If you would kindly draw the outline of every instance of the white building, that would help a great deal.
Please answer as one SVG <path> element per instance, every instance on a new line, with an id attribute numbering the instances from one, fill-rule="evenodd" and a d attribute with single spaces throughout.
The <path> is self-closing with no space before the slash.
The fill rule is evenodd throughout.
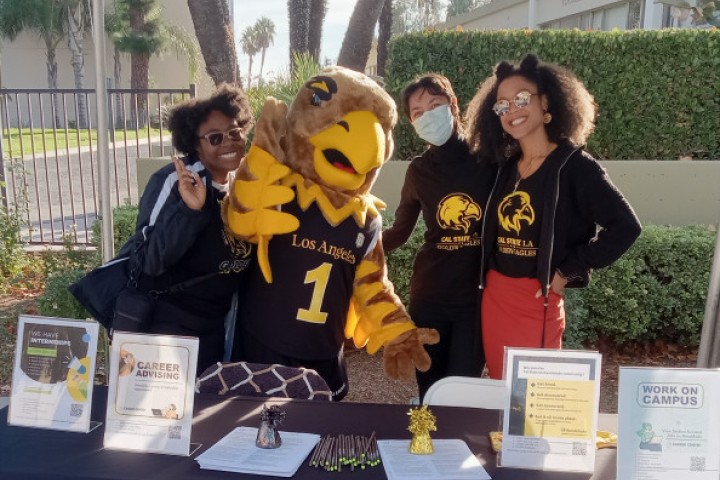
<path id="1" fill-rule="evenodd" d="M 680 8 L 667 3 L 662 3 L 651 0 L 489 0 L 484 5 L 464 14 L 448 18 L 442 28 L 449 29 L 461 27 L 465 30 L 478 30 L 527 28 L 536 29 L 568 29 L 577 28 L 583 30 L 612 30 L 616 28 L 620 30 L 639 28 L 650 29 L 698 26 L 692 8 Z"/>
<path id="2" fill-rule="evenodd" d="M 22 32 L 13 42 L 6 39 L 0 40 L 0 70 L 1 88 L 33 88 L 44 89 L 48 88 L 45 43 L 33 32 Z M 161 56 L 152 56 L 150 63 L 150 88 L 187 88 L 190 83 L 197 83 L 199 95 L 211 90 L 214 84 L 206 73 L 202 55 L 198 60 L 197 78 L 192 77 L 187 59 L 176 55 L 171 48 Z M 195 34 L 187 2 L 176 0 L 162 0 L 164 20 L 169 24 L 181 27 L 194 39 Z M 75 87 L 70 51 L 66 41 L 60 41 L 56 50 L 58 70 L 58 88 L 71 89 Z M 95 88 L 95 55 L 92 34 L 88 33 L 84 40 L 85 68 L 84 88 Z M 128 54 L 123 54 L 120 88 L 130 88 L 130 58 Z M 106 70 L 109 77 L 113 77 L 113 57 L 114 47 L 110 40 L 106 38 Z M 106 11 L 111 11 L 114 0 L 105 0 Z"/>

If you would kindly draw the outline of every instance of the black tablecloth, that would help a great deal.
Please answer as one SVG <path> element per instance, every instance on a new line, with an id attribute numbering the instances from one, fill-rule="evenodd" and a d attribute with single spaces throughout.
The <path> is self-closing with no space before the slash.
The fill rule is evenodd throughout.
<path id="1" fill-rule="evenodd" d="M 87 434 L 7 426 L 7 409 L 0 410 L 0 479 L 173 479 L 266 479 L 270 477 L 201 470 L 194 458 L 236 427 L 243 425 L 257 427 L 260 423 L 259 415 L 263 404 L 282 404 L 287 414 L 280 431 L 293 431 L 335 435 L 340 434 L 369 435 L 375 430 L 378 439 L 409 439 L 407 405 L 315 402 L 311 401 L 241 397 L 227 399 L 212 395 L 197 395 L 195 401 L 192 442 L 203 444 L 191 457 L 138 453 L 103 449 L 103 425 Z M 490 448 L 487 432 L 498 429 L 499 412 L 495 410 L 445 407 L 430 407 L 437 418 L 438 431 L 432 433 L 433 438 L 458 438 L 465 441 L 495 480 L 616 480 L 616 452 L 612 449 L 604 449 L 597 452 L 595 474 L 586 474 L 533 471 L 496 467 L 496 456 Z M 383 467 L 330 473 L 307 466 L 306 461 L 293 478 L 298 479 L 344 478 L 369 480 L 386 478 Z M 104 421 L 107 390 L 101 387 L 94 392 L 92 420 Z M 613 415 L 600 415 L 600 428 L 617 432 L 617 417 Z"/>

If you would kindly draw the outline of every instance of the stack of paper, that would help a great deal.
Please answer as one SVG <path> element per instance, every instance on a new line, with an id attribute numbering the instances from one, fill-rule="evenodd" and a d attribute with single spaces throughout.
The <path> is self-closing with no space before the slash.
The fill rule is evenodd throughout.
<path id="1" fill-rule="evenodd" d="M 432 480 L 479 480 L 491 478 L 464 441 L 457 439 L 433 439 L 434 454 L 424 455 L 413 454 L 409 452 L 410 440 L 378 440 L 378 446 L 388 480 L 411 480 L 415 479 Z"/>
<path id="2" fill-rule="evenodd" d="M 301 464 L 308 456 L 320 439 L 320 435 L 312 434 L 280 431 L 282 442 L 281 447 L 274 449 L 262 449 L 256 446 L 257 428 L 239 426 L 202 454 L 195 458 L 201 468 L 221 471 L 285 477 L 293 476 Z"/>

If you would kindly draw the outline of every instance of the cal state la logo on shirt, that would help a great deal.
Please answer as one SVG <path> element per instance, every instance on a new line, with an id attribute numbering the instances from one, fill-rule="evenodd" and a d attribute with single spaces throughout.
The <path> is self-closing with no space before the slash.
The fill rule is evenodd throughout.
<path id="1" fill-rule="evenodd" d="M 482 215 L 482 209 L 473 200 L 469 195 L 462 193 L 452 193 L 441 200 L 438 207 L 436 216 L 438 224 L 443 228 L 461 231 L 465 234 L 467 234 L 473 222 L 481 219 Z"/>
<path id="2" fill-rule="evenodd" d="M 464 193 L 452 193 L 443 198 L 438 205 L 436 215 L 436 220 L 439 226 L 446 230 L 453 230 L 458 232 L 458 234 L 444 234 L 436 245 L 438 249 L 445 250 L 457 250 L 463 247 L 474 247 L 480 245 L 480 238 L 476 230 L 470 235 L 471 227 L 482 219 L 482 210 L 478 204 L 468 195 Z"/>
<path id="3" fill-rule="evenodd" d="M 529 194 L 523 191 L 517 191 L 511 193 L 504 198 L 498 207 L 498 218 L 501 228 L 508 232 L 515 232 L 516 235 L 520 235 L 523 223 L 531 226 L 535 220 L 535 212 L 532 206 Z"/>

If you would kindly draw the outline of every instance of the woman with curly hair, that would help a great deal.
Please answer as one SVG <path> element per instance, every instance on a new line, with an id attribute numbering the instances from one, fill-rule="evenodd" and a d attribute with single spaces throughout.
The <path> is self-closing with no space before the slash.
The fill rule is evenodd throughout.
<path id="1" fill-rule="evenodd" d="M 185 155 L 154 173 L 149 181 L 140 201 L 135 235 L 124 245 L 117 257 L 130 257 L 138 267 L 138 290 L 159 292 L 147 330 L 152 333 L 194 336 L 199 338 L 198 372 L 224 358 L 225 317 L 230 309 L 233 294 L 238 290 L 251 259 L 251 246 L 227 234 L 221 217 L 221 202 L 228 190 L 231 174 L 238 166 L 245 153 L 247 135 L 253 125 L 252 113 L 244 91 L 224 84 L 209 98 L 188 100 L 172 108 L 167 120 L 174 148 Z"/>
<path id="2" fill-rule="evenodd" d="M 485 216 L 483 227 L 483 255 L 481 270 L 483 343 L 490 378 L 503 378 L 504 347 L 560 348 L 565 327 L 564 292 L 565 287 L 582 287 L 588 284 L 592 269 L 609 266 L 631 246 L 640 233 L 641 226 L 631 207 L 595 159 L 585 151 L 584 145 L 594 126 L 596 107 L 594 100 L 583 84 L 568 70 L 557 65 L 541 63 L 535 55 L 527 55 L 518 66 L 503 61 L 496 66 L 494 75 L 485 80 L 472 100 L 467 113 L 470 146 L 474 151 L 498 164 L 499 170 L 486 210 L 494 214 Z"/>

